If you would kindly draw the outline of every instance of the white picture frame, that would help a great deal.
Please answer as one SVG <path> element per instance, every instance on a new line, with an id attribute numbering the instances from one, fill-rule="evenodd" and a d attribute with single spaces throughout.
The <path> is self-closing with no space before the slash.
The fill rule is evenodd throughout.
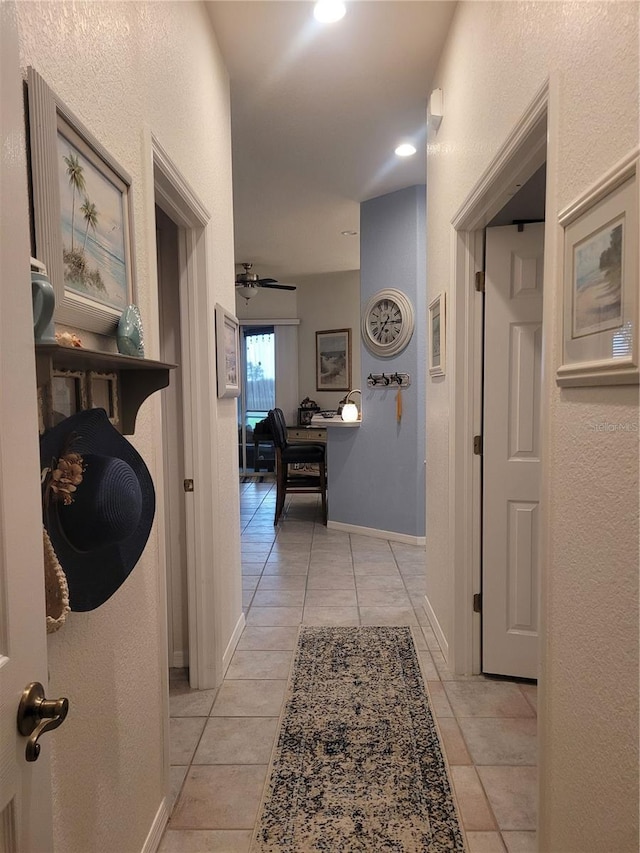
<path id="1" fill-rule="evenodd" d="M 239 320 L 221 305 L 216 303 L 215 310 L 216 332 L 217 387 L 217 398 L 239 397 L 241 392 L 241 372 L 239 338 Z"/>
<path id="2" fill-rule="evenodd" d="M 125 308 L 136 301 L 133 260 L 131 178 L 57 96 L 33 68 L 29 66 L 27 74 L 31 176 L 33 192 L 33 225 L 35 241 L 35 257 L 45 265 L 55 294 L 55 322 L 78 329 L 106 335 L 115 335 L 118 322 Z"/>
<path id="3" fill-rule="evenodd" d="M 118 394 L 118 374 L 98 371 L 89 371 L 87 378 L 87 408 L 104 408 L 110 421 L 116 428 L 120 427 L 119 399 Z"/>
<path id="4" fill-rule="evenodd" d="M 429 320 L 429 374 L 434 377 L 445 376 L 446 356 L 446 295 L 443 291 L 433 299 L 428 308 Z"/>
<path id="5" fill-rule="evenodd" d="M 562 362 L 555 374 L 559 386 L 577 386 L 638 384 L 640 377 L 638 330 L 640 326 L 638 276 L 639 269 L 638 208 L 638 149 L 636 149 L 561 213 L 558 218 L 564 234 L 563 259 L 563 289 Z"/>

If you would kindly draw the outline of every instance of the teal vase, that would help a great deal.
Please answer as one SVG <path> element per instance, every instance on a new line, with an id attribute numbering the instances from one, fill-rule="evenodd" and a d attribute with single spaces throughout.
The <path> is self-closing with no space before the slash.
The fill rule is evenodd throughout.
<path id="1" fill-rule="evenodd" d="M 144 357 L 144 345 L 142 325 L 139 309 L 136 305 L 129 305 L 123 313 L 119 321 L 117 329 L 117 344 L 118 350 L 121 354 L 131 356 L 142 358 Z"/>

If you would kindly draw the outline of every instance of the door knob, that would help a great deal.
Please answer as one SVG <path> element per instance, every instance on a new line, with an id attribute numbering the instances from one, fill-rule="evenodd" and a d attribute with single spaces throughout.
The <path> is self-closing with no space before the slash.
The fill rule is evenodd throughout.
<path id="1" fill-rule="evenodd" d="M 28 762 L 36 761 L 40 753 L 40 746 L 37 741 L 44 732 L 52 730 L 60 726 L 67 716 L 69 705 L 68 698 L 63 698 L 52 700 L 46 700 L 43 685 L 38 682 L 33 682 L 24 689 L 18 708 L 17 721 L 17 726 L 21 735 L 29 737 L 27 744 L 25 757 Z"/>

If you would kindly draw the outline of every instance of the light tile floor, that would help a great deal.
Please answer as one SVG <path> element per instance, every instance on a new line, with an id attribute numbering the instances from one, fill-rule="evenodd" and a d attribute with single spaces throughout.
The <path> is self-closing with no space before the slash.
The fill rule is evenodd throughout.
<path id="1" fill-rule="evenodd" d="M 536 685 L 487 678 L 454 676 L 449 670 L 422 606 L 425 589 L 425 551 L 417 547 L 330 530 L 320 523 L 317 495 L 296 495 L 289 501 L 279 528 L 272 527 L 276 492 L 272 482 L 241 484 L 243 592 L 247 624 L 219 690 L 191 691 L 183 671 L 170 672 L 170 715 L 173 811 L 159 853 L 247 853 L 260 803 L 300 623 L 316 625 L 410 625 L 444 747 L 470 853 L 533 853 L 536 849 Z"/>

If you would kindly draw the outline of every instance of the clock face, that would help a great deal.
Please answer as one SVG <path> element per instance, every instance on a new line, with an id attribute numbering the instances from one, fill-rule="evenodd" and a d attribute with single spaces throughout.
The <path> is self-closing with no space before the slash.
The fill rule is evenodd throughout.
<path id="1" fill-rule="evenodd" d="M 404 349 L 409 342 L 414 328 L 414 314 L 412 305 L 406 296 L 400 291 L 392 289 L 377 292 L 369 301 L 365 309 L 362 320 L 362 329 L 363 339 L 368 349 L 376 355 L 386 357 L 395 355 Z"/>
<path id="2" fill-rule="evenodd" d="M 384 298 L 375 302 L 369 313 L 367 320 L 370 336 L 379 344 L 385 345 L 390 344 L 395 341 L 401 332 L 402 324 L 402 312 L 397 302 L 390 298 Z"/>

